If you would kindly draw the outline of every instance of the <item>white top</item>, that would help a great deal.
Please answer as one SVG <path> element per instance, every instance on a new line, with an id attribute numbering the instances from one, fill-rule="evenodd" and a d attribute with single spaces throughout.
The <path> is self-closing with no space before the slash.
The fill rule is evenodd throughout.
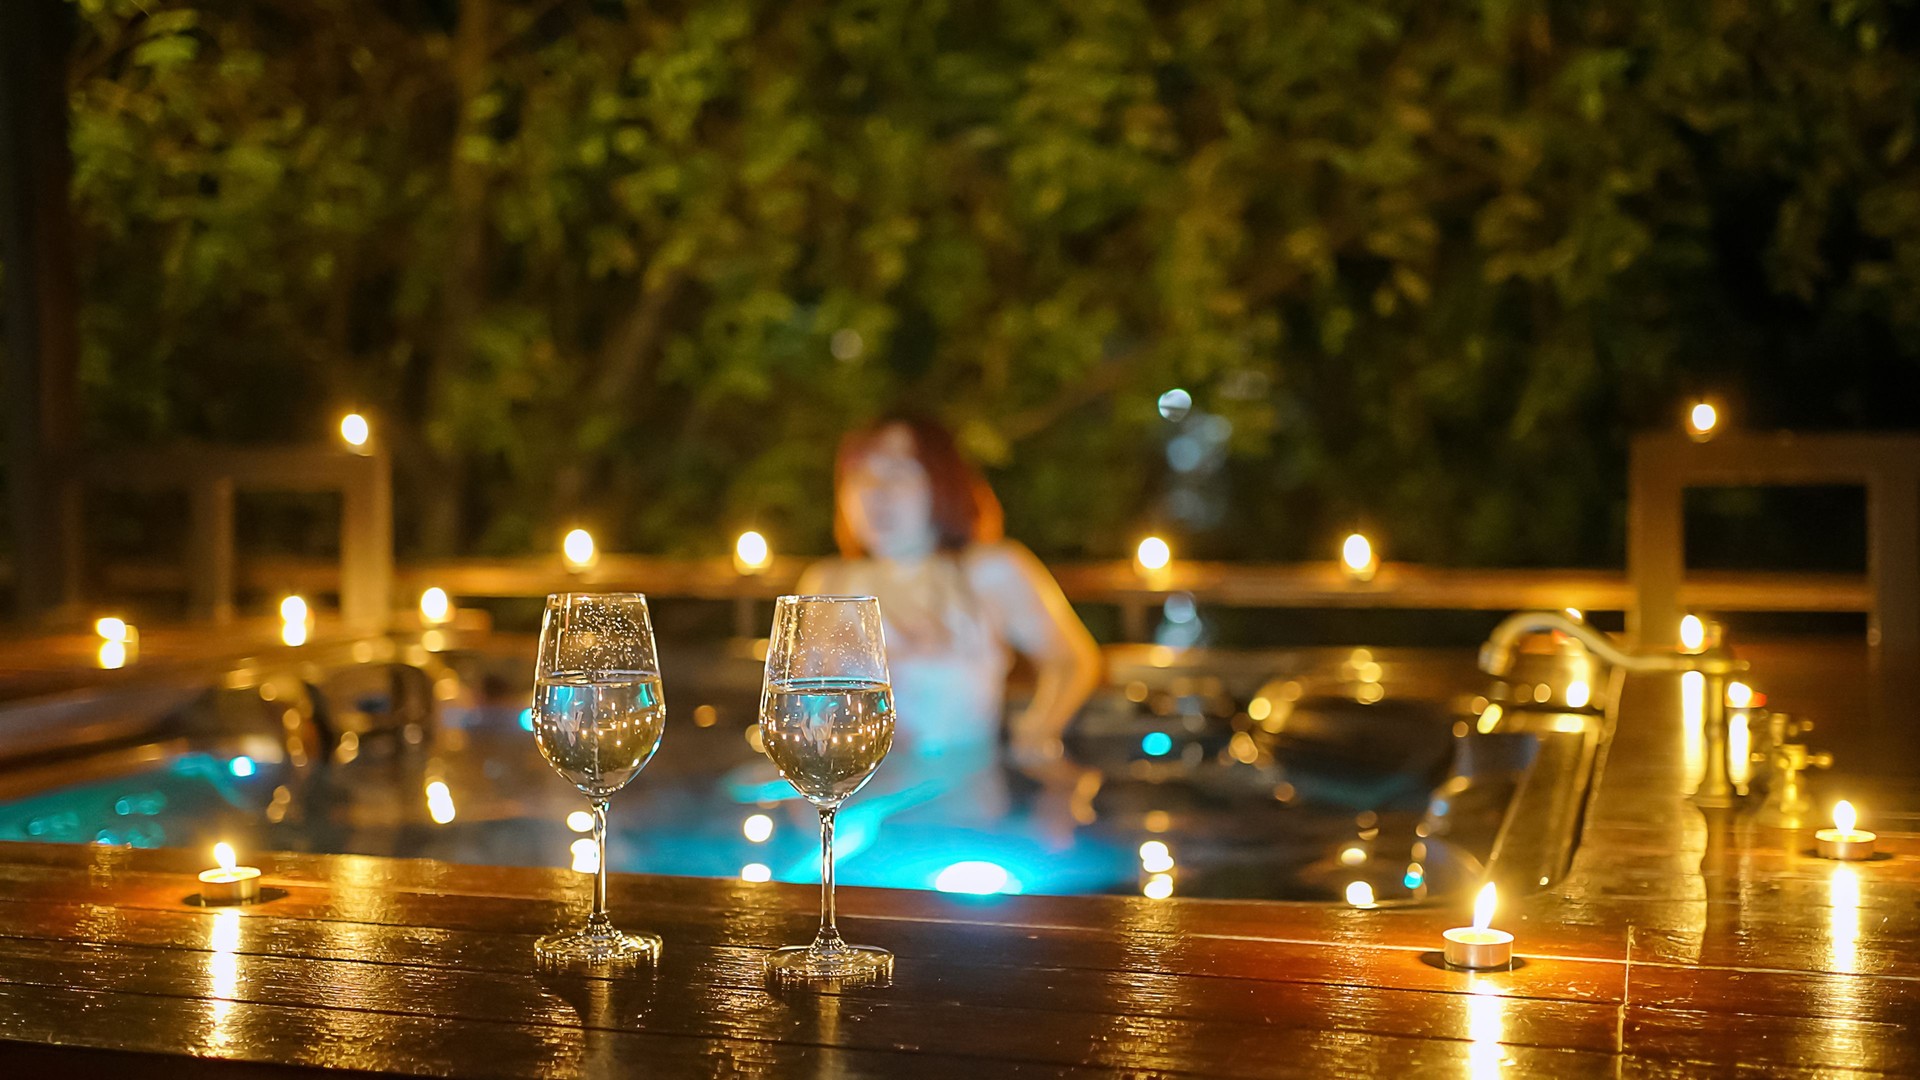
<path id="1" fill-rule="evenodd" d="M 879 600 L 896 709 L 895 753 L 932 754 L 993 743 L 999 736 L 1012 649 L 996 629 L 997 621 L 969 577 L 966 557 L 941 552 L 913 562 L 874 559 L 834 560 L 815 567 L 819 591 L 837 594 L 873 595 Z"/>

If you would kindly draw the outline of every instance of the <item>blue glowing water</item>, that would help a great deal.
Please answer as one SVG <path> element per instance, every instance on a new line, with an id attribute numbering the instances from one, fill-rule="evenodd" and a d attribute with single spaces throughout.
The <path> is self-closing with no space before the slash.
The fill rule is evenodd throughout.
<path id="1" fill-rule="evenodd" d="M 225 839 L 243 850 L 288 850 L 436 858 L 479 864 L 568 866 L 576 833 L 566 819 L 587 804 L 541 761 L 516 709 L 502 712 L 492 733 L 470 733 L 463 752 L 397 750 L 379 758 L 364 750 L 352 761 L 297 768 L 270 755 L 192 752 L 114 779 L 80 783 L 0 804 L 0 839 L 203 848 Z M 1009 801 L 992 752 L 921 758 L 903 754 L 884 762 L 873 784 L 840 809 L 836 823 L 836 878 L 842 884 L 946 891 L 975 896 L 1131 891 L 1139 874 L 1130 836 L 1112 840 L 1052 832 Z M 800 882 L 819 881 L 818 817 L 760 757 L 738 768 L 642 776 L 614 799 L 608 862 L 617 871 Z M 461 812 L 435 824 L 422 791 L 430 767 Z M 670 731 L 663 757 L 674 748 Z"/>

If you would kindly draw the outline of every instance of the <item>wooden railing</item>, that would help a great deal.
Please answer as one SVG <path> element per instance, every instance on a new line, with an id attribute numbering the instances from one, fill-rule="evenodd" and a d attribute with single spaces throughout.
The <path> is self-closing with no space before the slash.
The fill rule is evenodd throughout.
<path id="1" fill-rule="evenodd" d="M 1628 612 L 1630 636 L 1641 646 L 1671 645 L 1680 611 L 1864 612 L 1877 687 L 1874 712 L 1884 717 L 1920 696 L 1920 436 L 1725 434 L 1704 444 L 1669 435 L 1645 435 L 1634 442 L 1629 507 L 1629 572 L 1570 569 L 1453 569 L 1388 563 L 1370 581 L 1352 581 L 1332 562 L 1289 564 L 1180 562 L 1149 578 L 1127 562 L 1069 563 L 1053 569 L 1071 600 L 1118 605 L 1125 637 L 1145 637 L 1152 607 L 1171 592 L 1189 592 L 1200 603 L 1240 607 L 1507 611 L 1561 607 Z M 377 450 L 366 457 L 331 446 L 303 448 L 181 447 L 89 455 L 72 474 L 83 489 L 178 488 L 189 491 L 192 520 L 186 566 L 123 564 L 99 567 L 68 591 L 102 598 L 168 591 L 187 594 L 194 618 L 218 623 L 232 618 L 240 592 L 335 594 L 347 622 L 372 629 L 430 585 L 460 598 L 534 596 L 577 588 L 626 588 L 661 596 L 735 600 L 737 612 L 750 612 L 749 601 L 791 589 L 806 560 L 779 559 L 762 574 L 743 575 L 725 558 L 677 559 L 607 555 L 588 571 L 570 572 L 557 555 L 393 565 L 391 463 Z M 1835 483 L 1864 485 L 1869 495 L 1868 574 L 1690 573 L 1684 569 L 1683 494 L 1690 486 Z M 332 561 L 239 558 L 234 550 L 233 501 L 237 489 L 337 492 L 342 498 L 341 559 Z M 66 606 L 77 613 L 86 598 L 72 594 Z"/>
<path id="2" fill-rule="evenodd" d="M 1508 611 L 1517 609 L 1574 607 L 1591 611 L 1629 611 L 1636 594 L 1625 572 L 1604 570 L 1447 568 L 1385 563 L 1371 582 L 1351 582 L 1334 563 L 1238 563 L 1178 561 L 1152 581 L 1135 572 L 1131 562 L 1063 562 L 1051 568 L 1069 597 L 1078 602 L 1138 606 L 1158 604 L 1171 592 L 1189 592 L 1200 603 L 1249 608 L 1363 608 Z M 725 558 L 668 558 L 608 554 L 587 571 L 570 572 L 557 556 L 411 562 L 395 567 L 396 603 L 409 604 L 423 589 L 437 585 L 457 598 L 529 597 L 573 589 L 631 589 L 665 597 L 723 600 L 774 596 L 791 589 L 810 559 L 781 558 L 759 575 L 743 575 Z M 1695 572 L 1680 586 L 1683 604 L 1701 611 L 1865 612 L 1873 601 L 1866 578 L 1856 574 Z M 236 575 L 241 591 L 274 595 L 296 591 L 315 596 L 338 592 L 340 564 L 322 559 L 242 558 Z M 107 595 L 178 592 L 190 586 L 190 573 L 176 565 L 139 562 L 98 567 L 96 580 Z"/>
<path id="3" fill-rule="evenodd" d="M 1672 646 L 1681 613 L 1694 604 L 1691 587 L 1697 575 L 1685 568 L 1684 493 L 1695 488 L 1835 485 L 1864 487 L 1867 497 L 1867 575 L 1861 580 L 1865 602 L 1845 609 L 1865 611 L 1873 690 L 1870 711 L 1878 724 L 1910 729 L 1913 702 L 1920 699 L 1920 434 L 1729 432 L 1699 441 L 1668 433 L 1644 434 L 1634 439 L 1630 464 L 1628 562 L 1636 593 L 1629 607 L 1629 632 L 1640 646 Z M 1796 528 L 1815 530 L 1824 522 L 1792 522 Z"/>
<path id="4" fill-rule="evenodd" d="M 257 585 L 255 578 L 242 579 L 235 541 L 235 497 L 241 491 L 322 492 L 340 497 L 339 559 L 330 566 L 329 592 L 338 596 L 342 615 L 349 624 L 373 630 L 383 626 L 393 597 L 393 541 L 391 463 L 377 447 L 364 453 L 333 445 L 264 448 L 193 445 L 92 452 L 70 470 L 70 488 L 75 500 L 123 490 L 180 490 L 188 493 L 189 525 L 185 563 L 162 574 L 168 591 L 185 592 L 193 618 L 222 625 L 234 619 L 237 588 Z M 116 583 L 112 568 L 90 568 L 68 589 L 115 597 L 127 591 Z M 68 552 L 69 565 L 82 566 L 83 552 Z M 79 608 L 86 597 L 70 594 L 65 605 Z"/>

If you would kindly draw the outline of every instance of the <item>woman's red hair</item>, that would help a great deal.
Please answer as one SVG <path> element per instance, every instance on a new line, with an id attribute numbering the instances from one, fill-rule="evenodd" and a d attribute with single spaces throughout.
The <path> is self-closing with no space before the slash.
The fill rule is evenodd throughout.
<path id="1" fill-rule="evenodd" d="M 1004 515 L 1000 504 L 982 473 L 962 456 L 950 432 L 936 420 L 914 414 L 890 414 L 863 428 L 847 433 L 839 444 L 835 464 L 836 489 L 840 488 L 856 462 L 868 452 L 881 434 L 895 427 L 905 428 L 911 436 L 914 455 L 925 471 L 931 488 L 931 517 L 940 551 L 960 551 L 973 544 L 997 541 L 1004 535 Z M 842 554 L 847 559 L 866 555 L 836 496 L 833 535 Z"/>

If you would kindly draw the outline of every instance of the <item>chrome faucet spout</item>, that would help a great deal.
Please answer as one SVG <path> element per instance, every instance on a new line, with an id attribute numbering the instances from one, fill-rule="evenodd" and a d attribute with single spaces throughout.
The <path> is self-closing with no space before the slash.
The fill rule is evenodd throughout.
<path id="1" fill-rule="evenodd" d="M 1730 649 L 1718 643 L 1700 652 L 1634 652 L 1624 649 L 1609 636 L 1584 622 L 1575 620 L 1558 611 L 1528 611 L 1513 614 L 1497 625 L 1481 648 L 1479 660 L 1481 669 L 1494 676 L 1505 676 L 1511 672 L 1520 639 L 1530 633 L 1552 630 L 1564 633 L 1581 642 L 1588 650 L 1616 668 L 1635 673 L 1671 673 L 1695 671 L 1722 676 L 1747 669 L 1747 662 L 1735 659 Z"/>
<path id="2" fill-rule="evenodd" d="M 1497 625 L 1481 648 L 1479 661 L 1482 669 L 1493 676 L 1504 676 L 1511 672 L 1519 640 L 1528 634 L 1551 630 L 1561 632 L 1576 639 L 1590 651 L 1610 665 L 1633 672 L 1675 672 L 1695 669 L 1699 658 L 1685 654 L 1662 653 L 1638 654 L 1624 650 L 1608 635 L 1583 622 L 1556 611 L 1516 612 Z"/>
<path id="3" fill-rule="evenodd" d="M 1502 621 L 1489 636 L 1480 653 L 1480 667 L 1489 674 L 1502 679 L 1513 671 L 1521 637 L 1538 631 L 1558 631 L 1573 638 L 1614 668 L 1616 679 L 1627 673 L 1661 673 L 1700 672 L 1704 677 L 1705 713 L 1703 725 L 1708 769 L 1692 797 L 1697 805 L 1721 807 L 1732 805 L 1735 795 L 1728 762 L 1729 717 L 1725 695 L 1729 676 L 1747 668 L 1717 636 L 1711 646 L 1699 652 L 1634 652 L 1621 648 L 1610 637 L 1581 622 L 1555 611 L 1518 612 Z M 1606 708 L 1610 723 L 1618 703 L 1616 690 Z"/>

